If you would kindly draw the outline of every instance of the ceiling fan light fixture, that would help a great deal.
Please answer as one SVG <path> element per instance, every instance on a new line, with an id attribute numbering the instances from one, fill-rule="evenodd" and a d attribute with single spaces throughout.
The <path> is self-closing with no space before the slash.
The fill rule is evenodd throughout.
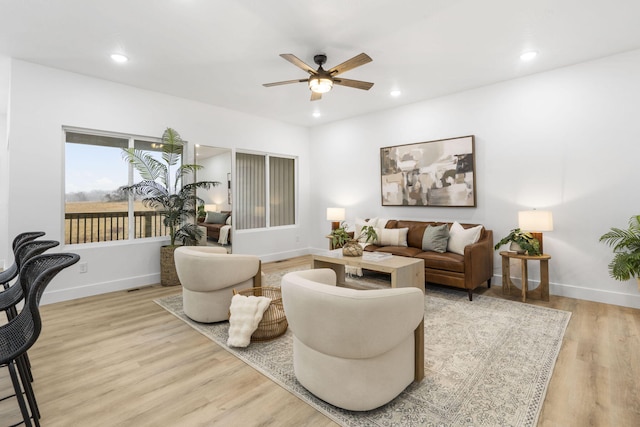
<path id="1" fill-rule="evenodd" d="M 329 92 L 332 88 L 333 84 L 332 80 L 328 78 L 314 76 L 309 79 L 309 87 L 312 92 L 319 93 L 325 93 Z"/>

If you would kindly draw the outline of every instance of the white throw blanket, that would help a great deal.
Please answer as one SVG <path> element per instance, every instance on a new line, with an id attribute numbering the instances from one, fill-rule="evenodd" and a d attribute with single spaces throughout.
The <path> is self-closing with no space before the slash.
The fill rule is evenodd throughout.
<path id="1" fill-rule="evenodd" d="M 232 297 L 230 308 L 229 329 L 229 337 L 226 345 L 237 347 L 246 347 L 249 345 L 251 336 L 258 326 L 262 318 L 264 313 L 269 306 L 271 299 L 266 297 L 246 296 L 237 294 Z"/>
<path id="2" fill-rule="evenodd" d="M 228 244 L 229 238 L 228 238 L 230 233 L 231 227 L 230 225 L 225 225 L 220 228 L 219 234 L 219 238 L 218 243 L 224 245 Z"/>

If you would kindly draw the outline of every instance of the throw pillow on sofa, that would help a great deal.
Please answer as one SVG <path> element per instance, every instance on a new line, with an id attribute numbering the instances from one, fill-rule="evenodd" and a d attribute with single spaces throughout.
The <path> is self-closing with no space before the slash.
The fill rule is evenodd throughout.
<path id="1" fill-rule="evenodd" d="M 466 229 L 457 222 L 454 222 L 449 231 L 449 238 L 447 248 L 448 251 L 462 255 L 464 255 L 464 249 L 467 245 L 475 243 L 479 240 L 483 226 L 480 225 Z"/>
<path id="2" fill-rule="evenodd" d="M 434 251 L 440 253 L 446 252 L 449 238 L 449 230 L 447 224 L 445 224 L 438 226 L 434 226 L 428 225 L 423 234 L 422 247 L 422 251 Z"/>
<path id="3" fill-rule="evenodd" d="M 362 228 L 365 226 L 370 226 L 377 227 L 377 224 L 378 218 L 371 218 L 367 220 L 358 217 L 357 216 L 355 220 L 355 224 L 354 237 L 358 238 L 357 237 L 362 233 Z"/>
<path id="4" fill-rule="evenodd" d="M 226 221 L 230 214 L 226 213 L 221 213 L 217 212 L 207 211 L 207 214 L 204 222 L 206 223 L 217 224 L 225 224 Z"/>
<path id="5" fill-rule="evenodd" d="M 383 246 L 408 246 L 407 241 L 408 228 L 399 228 L 393 229 L 379 228 L 375 228 L 378 238 L 375 242 L 376 245 Z"/>

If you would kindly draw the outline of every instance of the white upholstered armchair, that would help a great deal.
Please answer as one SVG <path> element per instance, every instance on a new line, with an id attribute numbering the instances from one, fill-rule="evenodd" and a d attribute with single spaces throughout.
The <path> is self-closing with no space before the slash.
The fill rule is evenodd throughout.
<path id="1" fill-rule="evenodd" d="M 261 286 L 261 266 L 259 257 L 250 255 L 228 254 L 225 248 L 217 247 L 191 246 L 183 246 L 176 249 L 174 256 L 178 276 L 183 288 L 183 310 L 188 317 L 198 322 L 209 323 L 228 320 L 229 309 L 234 289 L 239 290 Z"/>
<path id="2" fill-rule="evenodd" d="M 337 407 L 357 411 L 371 410 L 387 403 L 393 399 L 414 381 L 421 381 L 424 375 L 424 293 L 418 288 L 396 288 L 377 290 L 356 290 L 336 286 L 336 273 L 330 269 L 317 269 L 288 273 L 283 277 L 281 285 L 284 308 L 293 337 L 294 372 L 299 382 L 316 396 Z"/>

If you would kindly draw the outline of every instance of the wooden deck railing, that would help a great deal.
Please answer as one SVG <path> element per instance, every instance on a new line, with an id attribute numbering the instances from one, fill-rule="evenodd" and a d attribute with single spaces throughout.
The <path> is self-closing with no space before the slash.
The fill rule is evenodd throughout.
<path id="1" fill-rule="evenodd" d="M 128 239 L 128 212 L 100 212 L 96 213 L 65 213 L 65 244 L 72 244 L 124 240 Z M 168 228 L 164 226 L 161 215 L 154 211 L 135 211 L 134 216 L 134 232 L 135 238 L 155 237 L 168 235 Z"/>

